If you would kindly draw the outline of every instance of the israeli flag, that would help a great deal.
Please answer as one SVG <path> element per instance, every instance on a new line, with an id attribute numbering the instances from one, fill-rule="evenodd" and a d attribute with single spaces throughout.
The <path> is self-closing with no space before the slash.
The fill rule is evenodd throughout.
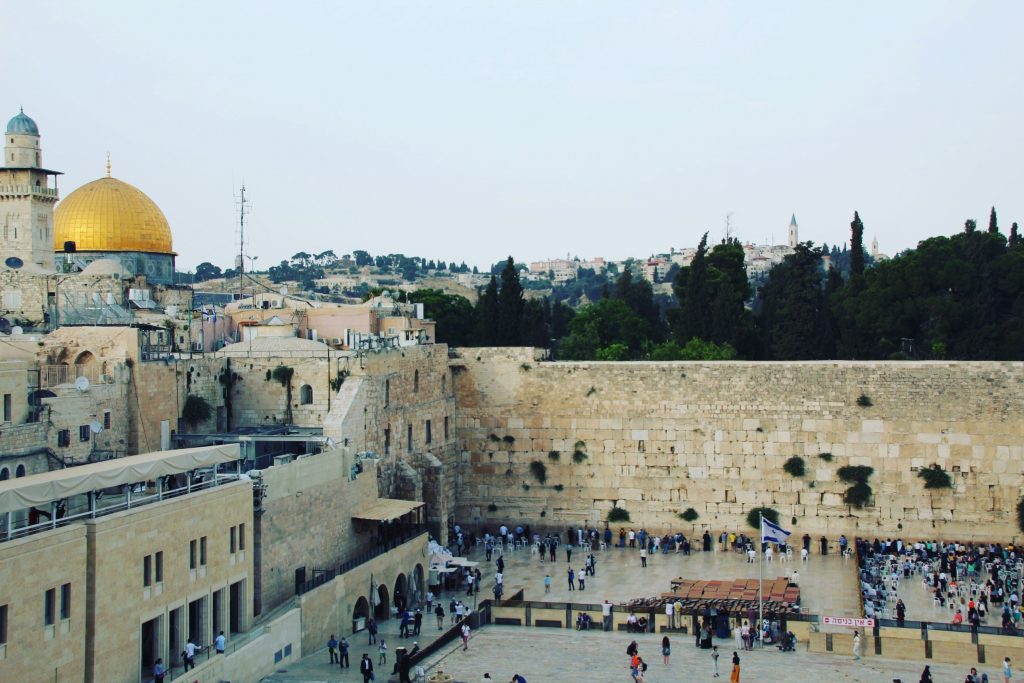
<path id="1" fill-rule="evenodd" d="M 762 542 L 773 542 L 779 544 L 786 544 L 788 538 L 792 532 L 785 530 L 781 527 L 762 517 L 761 524 L 761 532 Z"/>

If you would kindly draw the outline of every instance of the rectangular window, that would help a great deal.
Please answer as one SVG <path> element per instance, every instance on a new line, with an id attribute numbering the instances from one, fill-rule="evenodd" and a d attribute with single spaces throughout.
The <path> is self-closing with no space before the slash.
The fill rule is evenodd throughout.
<path id="1" fill-rule="evenodd" d="M 413 450 L 413 428 L 410 423 L 407 428 L 407 452 L 411 453 Z"/>
<path id="2" fill-rule="evenodd" d="M 245 533 L 245 524 L 243 523 L 239 525 L 238 538 L 238 544 L 239 550 L 244 551 L 246 546 Z"/>
<path id="3" fill-rule="evenodd" d="M 60 616 L 62 620 L 70 619 L 71 605 L 71 583 L 66 583 L 61 586 L 60 603 Z"/>
<path id="4" fill-rule="evenodd" d="M 207 562 L 207 536 L 200 537 L 200 554 L 199 558 L 201 566 L 206 566 Z"/>
<path id="5" fill-rule="evenodd" d="M 111 411 L 105 411 L 103 414 L 103 425 L 104 429 L 111 429 Z"/>
<path id="6" fill-rule="evenodd" d="M 233 526 L 230 529 L 229 539 L 230 553 L 234 555 L 236 551 L 237 537 L 237 528 Z"/>
<path id="7" fill-rule="evenodd" d="M 12 394 L 3 394 L 3 422 L 12 422 Z"/>
<path id="8" fill-rule="evenodd" d="M 158 551 L 155 555 L 155 580 L 158 584 L 163 581 L 163 551 Z"/>
<path id="9" fill-rule="evenodd" d="M 0 645 L 6 645 L 8 640 L 8 605 L 0 605 Z"/>
<path id="10" fill-rule="evenodd" d="M 425 421 L 425 444 L 430 445 L 432 440 L 432 423 L 429 419 Z"/>
<path id="11" fill-rule="evenodd" d="M 0 296 L 3 308 L 8 310 L 15 309 L 20 309 L 22 305 L 22 292 L 19 290 L 4 290 Z"/>
<path id="12" fill-rule="evenodd" d="M 79 438 L 80 442 L 86 442 L 90 440 L 91 432 L 89 425 L 81 425 L 79 428 Z"/>
<path id="13" fill-rule="evenodd" d="M 190 540 L 189 557 L 189 569 L 192 570 L 196 569 L 197 551 L 197 540 Z"/>
<path id="14" fill-rule="evenodd" d="M 144 587 L 149 587 L 152 582 L 152 555 L 148 555 L 143 558 L 143 583 Z"/>
<path id="15" fill-rule="evenodd" d="M 54 625 L 55 619 L 55 611 L 56 589 L 48 589 L 44 595 L 44 626 L 50 626 Z"/>
<path id="16" fill-rule="evenodd" d="M 384 430 L 384 451 L 385 455 L 390 455 L 391 437 L 391 431 L 389 427 Z"/>
<path id="17" fill-rule="evenodd" d="M 444 439 L 447 442 L 449 438 L 449 417 L 445 415 L 443 422 Z"/>
<path id="18" fill-rule="evenodd" d="M 70 429 L 63 429 L 58 431 L 58 447 L 68 447 L 70 444 Z"/>

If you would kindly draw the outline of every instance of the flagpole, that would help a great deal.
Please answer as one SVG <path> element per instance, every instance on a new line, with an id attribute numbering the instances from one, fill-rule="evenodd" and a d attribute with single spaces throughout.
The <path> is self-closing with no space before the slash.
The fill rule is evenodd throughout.
<path id="1" fill-rule="evenodd" d="M 757 640 L 763 649 L 763 642 L 760 641 L 761 631 L 761 626 L 763 622 L 763 557 L 764 553 L 763 548 L 764 544 L 763 523 L 763 511 L 759 511 L 760 524 L 759 525 L 759 532 L 760 542 L 758 546 L 759 564 L 758 614 L 757 635 Z"/>

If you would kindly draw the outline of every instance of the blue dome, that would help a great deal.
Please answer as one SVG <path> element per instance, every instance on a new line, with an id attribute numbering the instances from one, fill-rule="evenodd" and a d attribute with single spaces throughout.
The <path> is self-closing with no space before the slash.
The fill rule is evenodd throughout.
<path id="1" fill-rule="evenodd" d="M 37 125 L 31 118 L 24 114 L 23 109 L 7 123 L 6 134 L 24 134 L 38 136 L 39 134 Z"/>

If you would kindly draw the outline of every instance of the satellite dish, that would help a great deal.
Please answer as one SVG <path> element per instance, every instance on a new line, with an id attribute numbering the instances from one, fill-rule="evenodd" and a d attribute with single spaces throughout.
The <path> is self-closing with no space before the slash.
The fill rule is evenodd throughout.
<path id="1" fill-rule="evenodd" d="M 90 384 L 88 378 L 84 376 L 80 376 L 75 380 L 74 384 L 75 388 L 81 392 L 85 391 L 89 388 Z"/>
<path id="2" fill-rule="evenodd" d="M 89 423 L 89 427 L 92 434 L 98 434 L 103 431 L 103 427 L 101 423 L 97 421 L 93 421 Z"/>
<path id="3" fill-rule="evenodd" d="M 279 294 L 282 296 L 287 296 L 288 290 L 287 286 L 283 285 L 282 285 L 279 290 Z"/>
<path id="4" fill-rule="evenodd" d="M 19 335 L 23 334 L 23 328 L 19 326 L 15 326 L 11 328 L 11 334 L 14 335 Z"/>
<path id="5" fill-rule="evenodd" d="M 19 269 L 23 267 L 24 263 L 22 259 L 16 256 L 13 256 L 6 258 L 4 262 L 7 267 L 11 269 Z"/>

